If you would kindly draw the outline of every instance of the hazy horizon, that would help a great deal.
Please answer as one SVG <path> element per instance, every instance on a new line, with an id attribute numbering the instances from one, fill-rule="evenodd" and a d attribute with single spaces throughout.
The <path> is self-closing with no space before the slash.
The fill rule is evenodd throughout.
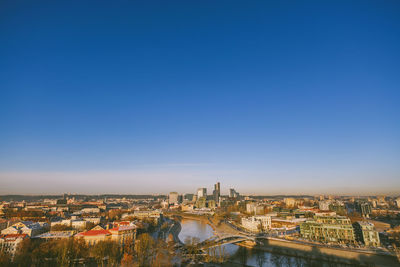
<path id="1" fill-rule="evenodd" d="M 246 183 L 246 179 L 237 178 L 231 176 L 229 179 L 220 178 L 215 180 L 211 175 L 201 174 L 194 175 L 180 173 L 180 176 L 163 171 L 155 174 L 124 172 L 90 172 L 78 173 L 44 172 L 32 174 L 33 173 L 16 173 L 0 174 L 0 178 L 5 181 L 13 181 L 9 185 L 5 182 L 5 187 L 0 188 L 0 195 L 15 194 L 32 194 L 36 195 L 45 194 L 61 194 L 65 193 L 84 194 L 164 194 L 175 191 L 181 194 L 188 193 L 195 193 L 198 188 L 205 187 L 208 191 L 208 195 L 212 193 L 213 187 L 216 182 L 221 182 L 221 193 L 228 194 L 230 188 L 233 188 L 242 194 L 249 195 L 317 195 L 321 194 L 328 195 L 352 195 L 356 196 L 379 195 L 390 195 L 395 196 L 400 194 L 397 188 L 369 186 L 364 186 L 362 191 L 356 183 L 350 183 L 349 186 L 337 186 L 333 182 L 331 186 L 325 186 L 323 181 L 317 184 L 313 180 L 308 180 L 308 185 L 311 189 L 299 190 L 300 183 L 295 183 L 289 186 L 282 183 L 282 179 L 270 179 L 270 183 L 261 183 L 257 185 L 250 185 Z M 177 178 L 184 179 L 186 177 L 191 177 L 182 183 L 164 185 L 163 179 Z M 21 184 L 30 183 L 37 180 L 38 182 L 30 185 L 29 191 L 20 191 L 18 186 L 12 186 L 16 183 Z M 111 181 L 116 181 L 123 182 L 123 187 L 117 186 Z M 52 190 L 54 180 L 57 181 L 58 190 Z M 155 183 L 161 183 L 162 189 L 156 189 Z M 344 177 L 341 181 L 346 182 L 349 178 Z M 141 187 L 134 186 L 139 184 Z M 315 188 L 311 185 L 317 185 Z M 105 186 L 109 188 L 104 190 Z M 92 181 L 96 181 L 95 185 Z"/>
<path id="2" fill-rule="evenodd" d="M 215 182 L 220 181 L 224 193 L 231 187 L 244 194 L 400 194 L 400 1 L 342 3 L 326 1 L 295 2 L 285 5 L 275 2 L 254 1 L 245 5 L 224 1 L 139 3 L 126 2 L 115 5 L 93 1 L 74 3 L 63 1 L 45 1 L 33 2 L 3 1 L 0 6 L 0 80 L 0 194 L 59 192 L 98 193 L 105 192 L 143 194 L 177 192 L 193 194 L 198 187 L 207 187 L 210 191 Z"/>

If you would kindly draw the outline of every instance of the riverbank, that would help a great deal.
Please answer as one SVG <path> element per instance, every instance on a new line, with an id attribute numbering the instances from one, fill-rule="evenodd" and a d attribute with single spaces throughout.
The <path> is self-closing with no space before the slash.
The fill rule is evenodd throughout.
<path id="1" fill-rule="evenodd" d="M 258 245 L 250 242 L 246 242 L 236 243 L 240 246 L 278 254 L 314 260 L 321 260 L 341 264 L 364 266 L 400 266 L 399 262 L 395 256 L 378 254 L 379 253 L 358 251 L 326 247 L 322 245 L 302 243 L 288 240 L 283 240 L 276 238 L 263 239 Z M 217 236 L 228 234 L 233 234 L 237 233 L 237 230 L 232 228 L 228 225 L 214 218 L 209 217 L 183 213 L 174 213 L 175 216 L 179 216 L 180 219 L 196 220 L 209 225 Z"/>
<path id="2" fill-rule="evenodd" d="M 224 223 L 222 223 L 218 220 L 212 217 L 208 217 L 201 215 L 197 215 L 188 213 L 184 213 L 180 212 L 181 213 L 173 212 L 175 213 L 166 214 L 166 216 L 168 215 L 172 216 L 176 216 L 181 219 L 197 220 L 209 225 L 213 229 L 214 233 L 217 237 L 228 234 L 238 234 L 237 230 L 234 229 Z"/>
<path id="3" fill-rule="evenodd" d="M 247 242 L 238 243 L 237 245 L 253 249 L 290 256 L 314 260 L 320 260 L 333 263 L 361 266 L 380 266 L 385 267 L 400 266 L 400 265 L 396 257 L 388 255 L 383 255 L 368 253 L 363 253 L 351 251 L 339 250 L 332 248 L 327 248 L 314 246 L 282 241 L 277 239 L 267 239 L 262 242 L 262 245 L 257 245 Z"/>

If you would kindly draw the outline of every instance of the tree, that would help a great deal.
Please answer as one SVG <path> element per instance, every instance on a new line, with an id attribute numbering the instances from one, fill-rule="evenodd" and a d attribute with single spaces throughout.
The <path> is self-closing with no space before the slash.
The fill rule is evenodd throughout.
<path id="1" fill-rule="evenodd" d="M 85 230 L 90 230 L 96 225 L 92 222 L 87 222 L 85 228 Z"/>
<path id="2" fill-rule="evenodd" d="M 124 253 L 124 254 L 121 261 L 121 266 L 124 267 L 128 267 L 133 266 L 133 265 L 135 262 L 134 256 L 132 254 Z"/>
<path id="3" fill-rule="evenodd" d="M 35 265 L 40 266 L 57 266 L 57 258 L 56 243 L 59 241 L 51 241 L 47 242 L 42 242 L 37 246 L 35 246 L 32 252 L 32 261 Z"/>
<path id="4" fill-rule="evenodd" d="M 200 250 L 198 245 L 200 242 L 199 238 L 195 237 L 192 237 L 188 236 L 185 240 L 185 247 L 186 249 L 188 254 L 191 255 L 192 259 L 195 260 L 196 260 L 196 254 L 199 254 Z"/>
<path id="5" fill-rule="evenodd" d="M 58 266 L 69 266 L 73 263 L 83 258 L 83 259 L 88 257 L 89 255 L 88 247 L 83 239 L 75 239 L 69 238 L 71 239 L 66 239 L 55 241 L 55 246 L 57 261 Z"/>
<path id="6" fill-rule="evenodd" d="M 135 243 L 134 239 L 131 237 L 130 237 L 126 239 L 125 240 L 122 248 L 123 250 L 124 255 L 126 253 L 130 255 L 134 255 L 135 251 L 135 246 L 134 248 Z"/>
<path id="7" fill-rule="evenodd" d="M 6 267 L 11 266 L 11 255 L 3 250 L 0 250 L 0 266 L 2 266 Z"/>
<path id="8" fill-rule="evenodd" d="M 92 251 L 94 257 L 96 258 L 97 262 L 103 266 L 104 260 L 108 260 L 109 264 L 112 266 L 117 266 L 121 259 L 121 249 L 118 243 L 114 241 L 108 240 L 104 240 L 106 241 L 101 241 L 97 242 Z"/>
<path id="9" fill-rule="evenodd" d="M 174 250 L 172 246 L 168 246 L 170 245 L 162 239 L 158 239 L 156 244 L 154 262 L 153 260 L 152 266 L 157 267 L 164 267 L 173 266 L 172 261 L 172 260 L 174 256 Z"/>
<path id="10" fill-rule="evenodd" d="M 155 252 L 154 250 L 155 246 L 155 241 L 149 234 L 145 233 L 140 235 L 137 239 L 135 243 L 135 247 L 136 257 L 138 261 L 139 266 L 150 266 L 153 260 L 153 259 Z"/>
<path id="11" fill-rule="evenodd" d="M 14 264 L 17 266 L 25 267 L 26 266 L 31 266 L 32 264 L 32 252 L 34 248 L 33 242 L 28 238 L 29 239 L 25 239 L 17 246 L 17 251 L 14 257 Z"/>
<path id="12" fill-rule="evenodd" d="M 116 220 L 120 218 L 122 214 L 122 211 L 119 209 L 113 209 L 109 211 L 108 214 L 109 219 L 114 220 Z"/>

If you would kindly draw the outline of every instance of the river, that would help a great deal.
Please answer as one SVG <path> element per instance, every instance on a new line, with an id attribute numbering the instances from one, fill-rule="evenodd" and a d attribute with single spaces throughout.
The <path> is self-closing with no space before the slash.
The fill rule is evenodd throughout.
<path id="1" fill-rule="evenodd" d="M 267 252 L 251 248 L 247 248 L 233 244 L 229 244 L 222 246 L 223 250 L 228 262 L 232 263 L 232 265 L 243 266 L 277 266 L 281 267 L 296 266 L 344 266 L 320 261 L 316 262 L 312 260 L 302 258 Z M 201 221 L 188 219 L 182 219 L 181 224 L 181 230 L 178 236 L 183 243 L 189 237 L 195 237 L 202 241 L 212 237 L 214 234 L 213 230 L 211 226 Z"/>

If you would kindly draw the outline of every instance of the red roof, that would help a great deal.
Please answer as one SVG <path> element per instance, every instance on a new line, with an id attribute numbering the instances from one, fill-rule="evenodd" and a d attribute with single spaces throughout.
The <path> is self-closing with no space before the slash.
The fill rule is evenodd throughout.
<path id="1" fill-rule="evenodd" d="M 130 222 L 128 221 L 124 221 L 120 222 L 116 223 L 116 224 L 121 225 L 130 225 Z"/>
<path id="2" fill-rule="evenodd" d="M 23 239 L 27 237 L 29 235 L 25 234 L 9 234 L 5 235 L 1 235 L 0 238 L 5 239 L 12 239 L 17 240 L 15 239 L 21 238 Z"/>
<path id="3" fill-rule="evenodd" d="M 122 225 L 111 229 L 109 230 L 111 231 L 119 231 L 134 230 L 138 227 L 134 225 Z"/>
<path id="4" fill-rule="evenodd" d="M 79 233 L 78 232 L 77 236 L 88 236 L 105 235 L 110 235 L 111 233 L 107 230 L 90 230 L 85 232 Z"/>

